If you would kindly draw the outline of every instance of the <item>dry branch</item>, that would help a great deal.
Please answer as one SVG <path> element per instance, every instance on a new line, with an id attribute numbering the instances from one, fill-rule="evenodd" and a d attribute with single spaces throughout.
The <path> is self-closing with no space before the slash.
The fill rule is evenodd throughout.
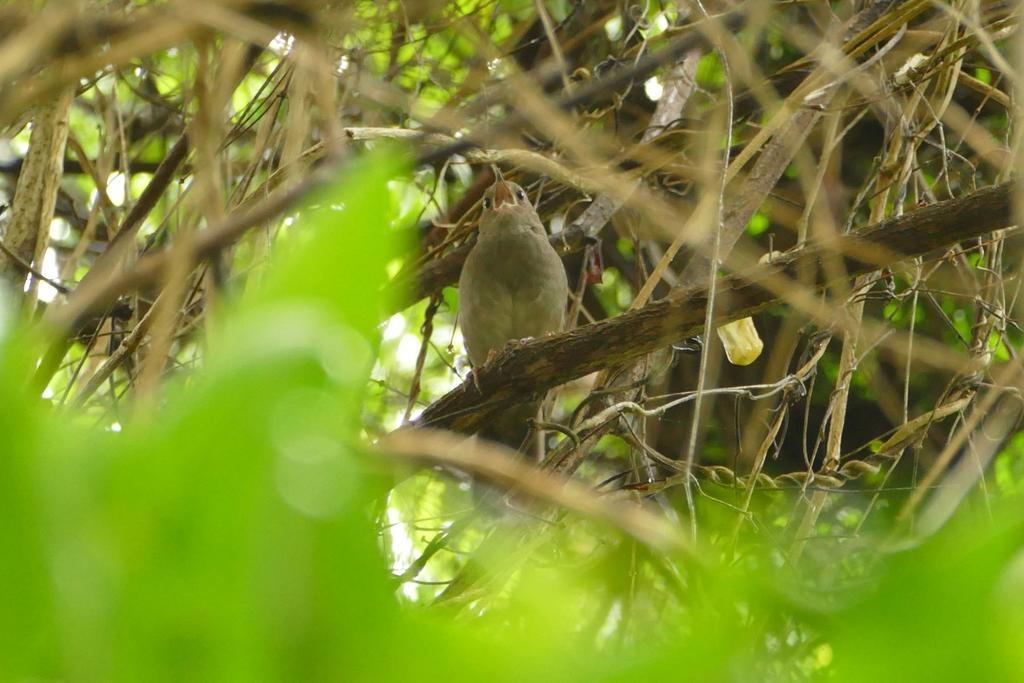
<path id="1" fill-rule="evenodd" d="M 566 112 L 578 107 L 585 106 L 635 83 L 641 82 L 660 67 L 677 62 L 694 49 L 708 45 L 708 35 L 720 35 L 724 32 L 738 32 L 746 23 L 748 6 L 745 4 L 728 12 L 698 21 L 681 28 L 687 32 L 671 41 L 664 48 L 646 55 L 628 66 L 616 69 L 607 76 L 593 81 L 553 102 L 554 108 Z M 474 131 L 451 144 L 424 152 L 417 160 L 417 164 L 433 164 L 482 145 L 476 142 L 478 131 Z M 487 125 L 487 134 L 492 136 L 501 131 L 515 130 L 530 122 L 521 114 L 514 114 L 499 122 Z M 484 97 L 479 106 L 483 107 L 494 100 Z"/>
<path id="2" fill-rule="evenodd" d="M 468 432 L 475 431 L 497 411 L 573 379 L 640 356 L 702 331 L 707 303 L 707 287 L 697 286 L 680 290 L 642 308 L 562 334 L 532 341 L 507 351 L 477 372 L 478 389 L 468 381 L 429 406 L 414 424 Z M 1011 183 L 980 190 L 961 198 L 929 206 L 826 243 L 816 242 L 791 251 L 770 264 L 721 279 L 717 286 L 721 299 L 716 305 L 715 324 L 721 324 L 753 314 L 784 299 L 781 293 L 792 289 L 798 273 L 816 273 L 816 285 L 819 289 L 838 283 L 825 261 L 841 253 L 849 276 L 870 272 L 1011 225 Z"/>
<path id="3" fill-rule="evenodd" d="M 661 516 L 630 500 L 598 495 L 587 485 L 541 469 L 516 456 L 514 451 L 496 444 L 471 440 L 442 431 L 426 429 L 411 430 L 405 429 L 392 433 L 377 444 L 381 455 L 454 467 L 466 471 L 510 490 L 526 494 L 536 499 L 551 502 L 584 515 L 604 520 L 652 547 L 664 551 L 680 551 L 689 548 L 680 532 Z"/>
<path id="4" fill-rule="evenodd" d="M 235 212 L 198 234 L 189 246 L 189 258 L 197 261 L 210 258 L 234 243 L 246 233 L 291 208 L 315 190 L 321 187 L 338 172 L 336 164 L 327 163 L 309 175 L 300 183 L 288 189 L 275 192 L 259 203 Z M 120 295 L 139 289 L 160 279 L 169 265 L 171 258 L 170 251 L 158 251 L 142 256 L 132 269 L 97 281 L 96 286 L 87 290 L 80 287 L 63 307 L 55 308 L 48 321 L 52 330 L 64 335 L 72 334 L 93 315 L 97 315 L 115 302 Z"/>
<path id="5" fill-rule="evenodd" d="M 73 90 L 65 89 L 53 101 L 37 108 L 23 172 L 19 178 L 12 206 L 12 217 L 3 238 L 5 248 L 0 256 L 0 290 L 11 302 L 21 298 L 26 273 L 24 267 L 30 268 L 40 260 L 48 238 L 61 176 L 61 168 L 68 131 L 69 112 L 73 94 Z"/>

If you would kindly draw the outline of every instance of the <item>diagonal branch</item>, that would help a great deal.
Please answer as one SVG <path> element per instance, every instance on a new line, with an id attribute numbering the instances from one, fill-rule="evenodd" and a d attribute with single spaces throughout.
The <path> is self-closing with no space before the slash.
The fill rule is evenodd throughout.
<path id="1" fill-rule="evenodd" d="M 696 286 L 672 292 L 668 297 L 619 316 L 531 342 L 507 351 L 477 372 L 478 390 L 471 382 L 463 384 L 429 406 L 414 424 L 468 432 L 475 431 L 498 411 L 578 377 L 638 357 L 702 331 L 707 303 L 707 287 Z M 824 266 L 829 258 L 841 253 L 850 277 L 894 265 L 908 258 L 918 256 L 1011 225 L 1011 182 L 977 191 L 958 199 L 932 205 L 851 234 L 836 237 L 828 243 L 814 242 L 747 272 L 723 278 L 716 287 L 722 300 L 716 303 L 716 325 L 743 318 L 782 301 L 798 286 L 798 273 L 815 273 L 815 286 L 819 289 L 838 283 L 833 268 Z"/>

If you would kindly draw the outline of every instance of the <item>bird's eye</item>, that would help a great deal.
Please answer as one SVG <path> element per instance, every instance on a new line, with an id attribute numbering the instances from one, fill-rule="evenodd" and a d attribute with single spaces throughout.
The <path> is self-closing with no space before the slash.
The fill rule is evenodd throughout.
<path id="1" fill-rule="evenodd" d="M 526 194 L 524 190 L 522 189 L 518 189 L 516 193 L 517 198 L 522 201 L 526 199 Z"/>
<path id="2" fill-rule="evenodd" d="M 488 198 L 484 198 L 482 201 L 482 205 L 483 209 L 487 210 L 491 208 L 491 200 Z"/>

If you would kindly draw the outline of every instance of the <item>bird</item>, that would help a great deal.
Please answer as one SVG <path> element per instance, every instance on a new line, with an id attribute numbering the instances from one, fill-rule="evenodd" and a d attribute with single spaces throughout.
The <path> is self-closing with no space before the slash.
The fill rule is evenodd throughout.
<path id="1" fill-rule="evenodd" d="M 459 280 L 459 322 L 470 361 L 475 371 L 487 363 L 509 343 L 559 332 L 564 328 L 566 303 L 569 291 L 566 273 L 560 257 L 549 241 L 545 227 L 523 188 L 513 182 L 504 180 L 499 174 L 495 183 L 483 194 L 477 241 L 466 258 Z M 520 451 L 529 431 L 527 419 L 537 414 L 538 401 L 521 405 L 504 412 L 481 431 L 483 436 Z"/>

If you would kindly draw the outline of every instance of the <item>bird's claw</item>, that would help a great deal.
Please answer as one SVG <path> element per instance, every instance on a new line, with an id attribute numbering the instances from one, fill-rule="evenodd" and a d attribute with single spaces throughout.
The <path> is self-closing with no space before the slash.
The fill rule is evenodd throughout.
<path id="1" fill-rule="evenodd" d="M 500 355 L 500 351 L 496 349 L 490 349 L 484 362 L 480 367 L 471 367 L 469 374 L 471 380 L 478 393 L 483 393 L 479 381 L 479 371 L 483 368 L 488 366 Z"/>

